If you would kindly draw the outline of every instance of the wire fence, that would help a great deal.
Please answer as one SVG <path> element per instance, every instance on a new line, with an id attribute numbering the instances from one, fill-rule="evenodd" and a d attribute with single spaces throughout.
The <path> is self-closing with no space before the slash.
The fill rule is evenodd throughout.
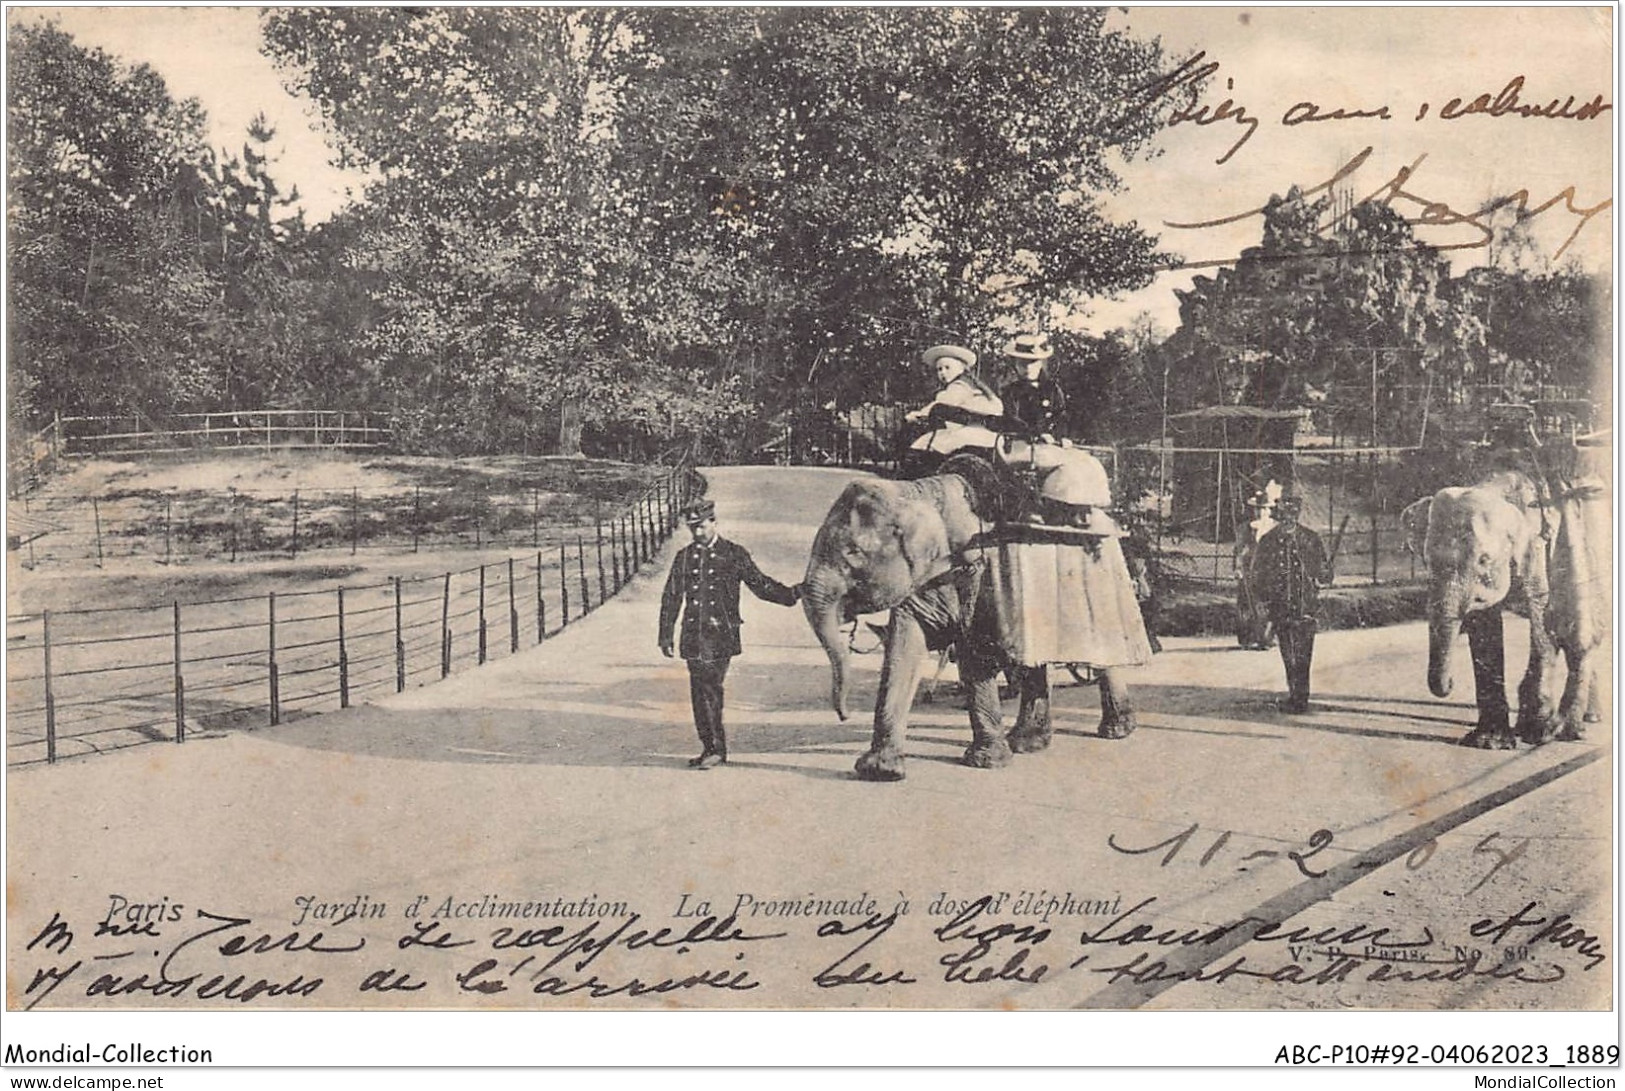
<path id="1" fill-rule="evenodd" d="M 1257 514 L 1247 502 L 1272 481 L 1302 500 L 1300 524 L 1319 533 L 1331 559 L 1335 583 L 1372 586 L 1413 582 L 1425 577 L 1425 569 L 1408 547 L 1400 516 L 1417 486 L 1405 483 L 1420 475 L 1401 460 L 1405 451 L 1357 448 L 1238 451 L 1148 446 L 1096 448 L 1121 496 L 1143 489 L 1138 523 L 1161 575 L 1170 582 L 1193 584 L 1229 593 L 1237 587 L 1252 539 L 1249 522 Z"/>
<path id="2" fill-rule="evenodd" d="M 681 509 L 702 484 L 686 459 L 633 500 L 582 528 L 553 528 L 523 554 L 427 577 L 398 577 L 363 585 L 161 604 L 84 610 L 50 610 L 7 618 L 7 763 L 16 767 L 157 742 L 175 742 L 228 729 L 277 724 L 291 718 L 347 706 L 369 694 L 397 692 L 544 642 L 607 601 L 648 564 L 678 524 Z"/>
<path id="3" fill-rule="evenodd" d="M 1249 518 L 1248 500 L 1272 480 L 1303 499 L 1302 524 L 1321 533 L 1340 582 L 1373 585 L 1415 581 L 1421 576 L 1418 560 L 1406 547 L 1399 514 L 1408 502 L 1449 482 L 1449 474 L 1429 474 L 1417 448 L 1214 446 L 1143 444 L 1088 445 L 1105 466 L 1126 520 L 1146 537 L 1146 550 L 1162 579 L 1232 592 L 1240 580 Z M 850 466 L 890 475 L 898 471 L 900 451 L 911 434 L 903 406 L 867 404 L 839 412 L 810 412 L 786 423 L 757 454 L 779 464 Z"/>
<path id="4" fill-rule="evenodd" d="M 292 559 L 317 551 L 419 551 L 438 548 L 539 549 L 559 524 L 595 524 L 605 520 L 606 497 L 620 493 L 620 467 L 582 468 L 570 464 L 571 477 L 551 488 L 467 480 L 454 485 L 301 490 L 109 489 L 86 495 L 45 492 L 15 498 L 10 505 L 12 548 L 18 550 L 23 567 L 101 567 L 115 561 L 147 560 L 164 565 L 194 560 Z"/>

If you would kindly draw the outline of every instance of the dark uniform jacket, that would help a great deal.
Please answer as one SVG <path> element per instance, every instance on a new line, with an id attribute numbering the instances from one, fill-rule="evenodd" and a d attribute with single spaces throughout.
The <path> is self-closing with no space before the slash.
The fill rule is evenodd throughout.
<path id="1" fill-rule="evenodd" d="M 685 659 L 723 659 L 741 654 L 740 584 L 745 584 L 758 598 L 789 607 L 797 601 L 795 591 L 760 572 L 745 547 L 719 537 L 708 546 L 693 542 L 679 551 L 663 591 L 659 624 L 660 645 L 670 645 L 680 609 L 683 621 L 678 653 Z"/>
<path id="2" fill-rule="evenodd" d="M 1045 434 L 1060 435 L 1064 423 L 1065 397 L 1059 384 L 1047 374 L 1041 374 L 1036 381 L 1020 379 L 1009 384 L 1000 392 L 1008 430 L 1029 437 Z"/>
<path id="3" fill-rule="evenodd" d="M 1298 524 L 1281 524 L 1265 535 L 1258 544 L 1252 561 L 1253 583 L 1258 599 L 1273 620 L 1290 620 L 1312 616 L 1317 608 L 1319 588 L 1327 579 L 1327 558 L 1320 536 Z"/>

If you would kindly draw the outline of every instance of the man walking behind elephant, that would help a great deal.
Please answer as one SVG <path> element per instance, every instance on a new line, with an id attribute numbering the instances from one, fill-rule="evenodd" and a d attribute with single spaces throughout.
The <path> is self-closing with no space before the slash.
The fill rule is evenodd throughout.
<path id="1" fill-rule="evenodd" d="M 683 514 L 694 540 L 678 552 L 664 589 L 659 620 L 659 646 L 668 659 L 679 651 L 689 670 L 692 709 L 703 752 L 688 763 L 703 770 L 727 762 L 727 746 L 723 722 L 724 682 L 732 658 L 741 652 L 740 584 L 745 584 L 758 598 L 788 607 L 800 601 L 800 586 L 788 587 L 761 573 L 746 549 L 718 534 L 714 502 L 706 500 L 690 505 Z M 680 611 L 682 616 L 681 644 L 674 649 L 673 634 Z"/>
<path id="2" fill-rule="evenodd" d="M 1309 710 L 1310 672 L 1317 623 L 1315 618 L 1320 587 L 1329 581 L 1327 554 L 1318 534 L 1298 524 L 1302 501 L 1297 497 L 1282 497 L 1276 504 L 1275 516 L 1279 525 L 1265 534 L 1257 545 L 1253 563 L 1258 601 L 1274 626 L 1286 675 L 1289 694 L 1282 707 L 1286 712 L 1301 713 Z"/>

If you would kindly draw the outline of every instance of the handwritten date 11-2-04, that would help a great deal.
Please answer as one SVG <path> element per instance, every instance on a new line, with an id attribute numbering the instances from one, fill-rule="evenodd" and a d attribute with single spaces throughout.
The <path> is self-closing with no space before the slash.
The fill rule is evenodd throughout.
<path id="1" fill-rule="evenodd" d="M 1322 828 L 1310 834 L 1305 850 L 1258 849 L 1239 856 L 1237 870 L 1246 871 L 1248 863 L 1286 858 L 1292 861 L 1306 878 L 1320 878 L 1327 873 L 1311 866 L 1308 861 L 1332 846 L 1336 836 L 1332 831 Z M 1523 857 L 1529 845 L 1529 838 L 1503 842 L 1500 832 L 1492 832 L 1480 840 L 1471 850 L 1474 857 L 1482 857 L 1490 866 L 1465 893 L 1476 893 L 1501 871 Z M 1112 833 L 1107 838 L 1108 847 L 1123 855 L 1146 856 L 1164 849 L 1158 867 L 1167 867 L 1175 862 L 1198 834 L 1200 823 L 1194 823 L 1170 837 L 1147 844 L 1137 845 Z M 1231 846 L 1234 830 L 1217 831 L 1195 862 L 1196 867 L 1205 868 L 1211 863 L 1232 860 L 1240 850 Z M 1405 868 L 1410 871 L 1420 870 L 1432 860 L 1439 848 L 1438 840 L 1427 840 L 1405 855 Z M 1353 862 L 1356 867 L 1374 868 L 1381 865 L 1378 861 L 1356 858 Z"/>

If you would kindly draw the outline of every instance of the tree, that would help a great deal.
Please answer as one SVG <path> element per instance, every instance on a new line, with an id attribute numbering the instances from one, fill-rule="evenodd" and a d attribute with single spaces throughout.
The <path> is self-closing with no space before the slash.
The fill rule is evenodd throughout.
<path id="1" fill-rule="evenodd" d="M 1484 328 L 1469 284 L 1451 277 L 1446 259 L 1416 239 L 1410 223 L 1385 204 L 1370 201 L 1335 212 L 1331 199 L 1308 201 L 1295 190 L 1266 204 L 1261 246 L 1247 249 L 1233 267 L 1196 280 L 1193 289 L 1180 295 L 1181 324 L 1167 346 L 1175 357 L 1174 411 L 1214 404 L 1244 404 L 1267 408 L 1310 408 L 1321 431 L 1379 443 L 1416 443 L 1430 406 L 1447 405 L 1476 374 L 1484 358 Z"/>
<path id="2" fill-rule="evenodd" d="M 261 117 L 251 126 L 240 158 L 218 156 L 204 141 L 204 114 L 195 100 L 175 102 L 158 76 L 147 66 L 128 68 L 100 50 L 86 50 L 52 25 L 18 28 L 11 53 L 10 150 L 12 273 L 11 373 L 16 414 L 38 418 L 51 412 L 144 414 L 156 422 L 178 410 L 277 404 L 310 382 L 308 315 L 319 310 L 332 287 L 299 280 L 307 238 L 301 214 L 290 212 L 298 193 L 283 194 L 273 177 L 268 147 L 274 135 Z"/>
<path id="3" fill-rule="evenodd" d="M 1111 156 L 1146 151 L 1165 108 L 1144 89 L 1160 74 L 1160 48 L 1106 32 L 1098 11 L 640 9 L 289 9 L 265 18 L 267 50 L 328 115 L 347 161 L 375 171 L 368 231 L 353 257 L 381 285 L 366 351 L 403 406 L 419 406 L 423 433 L 476 445 L 530 439 L 538 405 L 587 430 L 648 429 L 648 417 L 594 394 L 633 385 L 694 409 L 690 427 L 726 428 L 747 409 L 845 398 L 874 387 L 877 360 L 911 358 L 925 340 L 986 336 L 993 317 L 1030 319 L 1054 301 L 1141 284 L 1157 261 L 1149 235 L 1105 219 L 1095 197 L 1115 184 Z"/>
<path id="4" fill-rule="evenodd" d="M 1146 283 L 1159 262 L 1153 239 L 1134 224 L 1113 223 L 1103 213 L 1098 197 L 1119 184 L 1111 163 L 1148 151 L 1166 110 L 1147 95 L 1166 63 L 1158 45 L 1104 30 L 1104 13 L 1087 9 L 782 9 L 759 17 L 760 30 L 726 68 L 707 137 L 686 152 L 686 169 L 748 196 L 739 245 L 795 289 L 782 310 L 780 359 L 842 401 L 871 392 L 890 361 L 912 361 L 922 343 L 957 338 L 985 350 L 1001 326 L 1040 324 L 1053 308 Z"/>
<path id="5" fill-rule="evenodd" d="M 52 24 L 14 29 L 9 54 L 8 146 L 11 277 L 10 363 L 14 393 L 27 392 L 13 414 L 38 418 L 53 412 L 157 411 L 207 394 L 216 384 L 207 362 L 196 350 L 194 320 L 212 292 L 209 275 L 199 262 L 188 227 L 189 203 L 207 189 L 203 113 L 195 100 L 176 102 L 150 67 L 125 68 L 101 50 L 86 50 Z"/>
<path id="6" fill-rule="evenodd" d="M 331 118 L 345 162 L 368 165 L 381 180 L 368 190 L 368 229 L 352 254 L 356 267 L 377 278 L 378 319 L 363 345 L 402 412 L 405 429 L 440 447 L 474 448 L 535 443 L 539 407 L 551 408 L 562 450 L 575 451 L 581 431 L 621 417 L 621 403 L 596 396 L 632 381 L 698 396 L 706 387 L 688 384 L 688 371 L 662 366 L 647 349 L 659 326 L 640 322 L 641 309 L 659 314 L 642 290 L 670 278 L 646 242 L 654 231 L 624 162 L 648 157 L 627 154 L 619 124 L 627 82 L 658 64 L 641 25 L 663 15 L 635 10 L 481 9 L 300 9 L 271 13 L 264 22 L 268 51 Z"/>

